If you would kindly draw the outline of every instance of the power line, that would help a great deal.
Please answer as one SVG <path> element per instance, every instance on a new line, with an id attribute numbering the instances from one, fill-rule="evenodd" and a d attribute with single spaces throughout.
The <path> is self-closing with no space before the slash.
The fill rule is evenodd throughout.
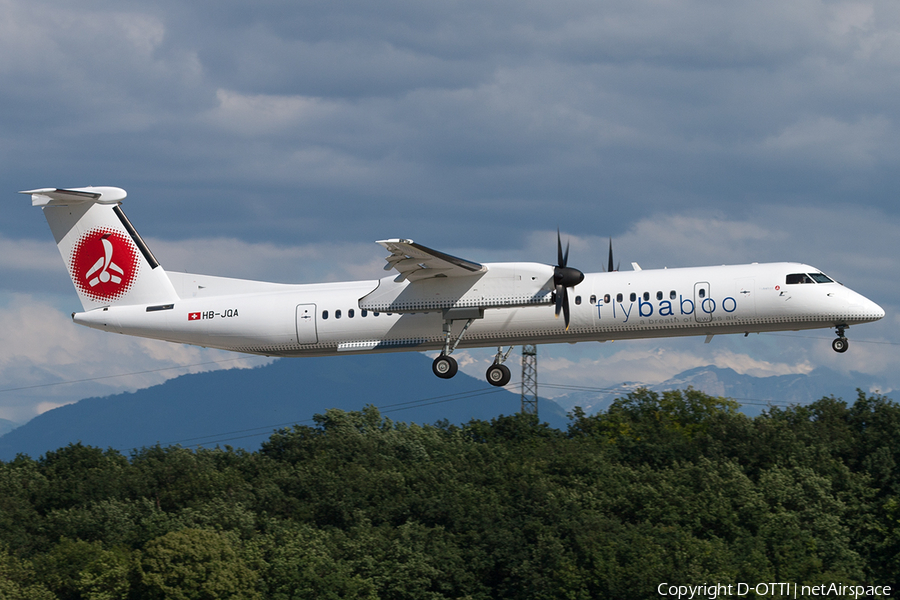
<path id="1" fill-rule="evenodd" d="M 397 403 L 376 407 L 381 414 L 385 414 L 427 406 L 488 395 L 504 391 L 505 388 L 493 387 L 489 389 L 479 389 Z M 202 440 L 206 440 L 204 444 L 218 443 L 262 435 L 278 427 L 306 423 L 311 423 L 315 420 L 314 419 L 295 420 L 262 426 L 254 428 L 219 433 L 171 441 L 161 444 L 166 446 Z M 220 436 L 229 436 L 233 437 L 220 438 Z M 244 435 L 232 436 L 233 434 L 244 434 Z"/>
<path id="2" fill-rule="evenodd" d="M 294 420 L 247 429 L 213 434 L 171 441 L 161 445 L 167 446 L 191 442 L 199 442 L 195 445 L 217 444 L 242 439 L 260 436 L 279 427 L 308 423 L 314 423 L 314 418 L 299 420 Z M 376 407 L 382 415 L 416 408 L 498 393 L 506 388 L 491 388 L 489 389 L 480 389 L 408 401 Z M 560 384 L 542 384 L 542 387 L 566 390 L 594 392 L 612 394 L 632 391 L 636 388 L 629 386 L 622 386 L 614 388 L 606 388 Z M 744 404 L 756 406 L 789 406 L 794 403 L 771 401 L 754 398 L 730 398 Z M 514 387 L 521 384 L 513 381 L 509 386 Z"/>

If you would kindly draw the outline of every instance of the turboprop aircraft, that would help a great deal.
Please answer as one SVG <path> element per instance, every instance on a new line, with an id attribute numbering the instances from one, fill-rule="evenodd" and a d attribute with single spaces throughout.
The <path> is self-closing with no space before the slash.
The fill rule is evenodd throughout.
<path id="1" fill-rule="evenodd" d="M 496 387 L 508 384 L 511 376 L 505 363 L 513 346 L 525 343 L 552 343 L 694 336 L 728 334 L 833 328 L 837 336 L 831 345 L 837 353 L 848 350 L 845 330 L 852 325 L 880 320 L 885 313 L 878 305 L 807 264 L 777 263 L 643 270 L 633 262 L 634 271 L 613 271 L 611 255 L 608 272 L 586 274 L 568 265 L 568 244 L 564 252 L 558 233 L 556 266 L 534 263 L 479 263 L 452 256 L 404 238 L 378 241 L 389 253 L 384 270 L 396 272 L 379 279 L 319 284 L 281 284 L 165 271 L 120 208 L 127 192 L 116 187 L 44 188 L 24 192 L 44 213 L 84 308 L 71 316 L 76 323 L 105 331 L 268 356 L 318 356 L 399 351 L 440 351 L 432 371 L 440 378 L 452 378 L 459 368 L 452 354 L 459 347 L 499 347 L 485 378 Z"/>

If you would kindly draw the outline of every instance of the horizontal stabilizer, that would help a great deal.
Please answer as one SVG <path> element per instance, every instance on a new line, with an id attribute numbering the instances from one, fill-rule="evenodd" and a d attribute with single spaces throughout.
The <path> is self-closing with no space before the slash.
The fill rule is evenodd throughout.
<path id="1" fill-rule="evenodd" d="M 128 195 L 122 188 L 102 186 L 104 187 L 91 187 L 64 189 L 58 188 L 45 188 L 19 192 L 23 194 L 31 194 L 33 206 L 61 206 L 89 202 L 104 204 L 115 204 L 121 202 Z"/>

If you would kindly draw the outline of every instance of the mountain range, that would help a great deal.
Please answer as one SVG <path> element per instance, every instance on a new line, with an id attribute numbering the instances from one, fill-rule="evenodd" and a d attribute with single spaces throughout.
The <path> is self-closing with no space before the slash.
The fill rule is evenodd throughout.
<path id="1" fill-rule="evenodd" d="M 0 436 L 1 436 L 10 431 L 18 426 L 18 424 L 12 421 L 5 419 L 0 418 Z"/>
<path id="2" fill-rule="evenodd" d="M 325 358 L 283 359 L 252 369 L 234 369 L 186 375 L 135 392 L 85 399 L 44 413 L 0 437 L 0 460 L 10 461 L 20 452 L 36 458 L 46 452 L 75 442 L 127 452 L 144 446 L 180 444 L 186 447 L 228 445 L 253 451 L 277 429 L 298 424 L 313 425 L 312 417 L 331 408 L 358 410 L 371 403 L 392 420 L 431 425 L 443 419 L 454 425 L 520 411 L 521 395 L 462 373 L 449 380 L 436 379 L 431 370 L 431 359 L 419 353 L 396 353 Z M 554 427 L 565 429 L 568 421 L 564 410 L 552 401 L 540 399 L 539 417 Z"/>
<path id="3" fill-rule="evenodd" d="M 877 388 L 875 380 L 869 376 L 857 373 L 843 374 L 824 368 L 818 368 L 807 374 L 792 374 L 763 377 L 740 374 L 731 369 L 712 366 L 704 366 L 685 371 L 659 384 L 649 385 L 633 382 L 626 382 L 614 390 L 581 390 L 554 397 L 554 401 L 569 411 L 575 406 L 581 406 L 589 415 L 604 410 L 616 399 L 639 387 L 646 387 L 656 392 L 692 387 L 711 395 L 733 398 L 742 404 L 741 411 L 750 416 L 758 415 L 769 406 L 783 407 L 794 404 L 806 404 L 824 397 L 832 395 L 851 403 L 857 398 L 857 387 L 868 393 Z"/>
<path id="4" fill-rule="evenodd" d="M 150 388 L 99 398 L 90 398 L 45 412 L 18 428 L 10 421 L 0 422 L 0 460 L 12 460 L 19 452 L 34 457 L 75 442 L 106 448 L 111 447 L 125 452 L 146 446 L 180 444 L 185 447 L 226 445 L 253 451 L 276 429 L 298 424 L 313 424 L 312 417 L 331 408 L 356 411 L 371 403 L 392 420 L 429 425 L 444 420 L 454 425 L 520 411 L 520 395 L 461 372 L 451 380 L 440 380 L 431 374 L 430 358 L 417 352 L 329 358 L 282 359 L 254 369 L 236 369 L 185 375 Z M 867 391 L 875 388 L 874 381 L 862 374 L 845 375 L 822 368 L 809 373 L 761 377 L 740 374 L 730 369 L 708 366 L 685 371 L 657 385 L 645 386 L 657 392 L 692 387 L 712 395 L 731 397 L 742 403 L 742 411 L 753 417 L 769 406 L 805 404 L 830 394 L 853 402 L 857 387 Z M 614 389 L 579 388 L 539 402 L 540 419 L 559 429 L 567 428 L 566 412 L 580 405 L 589 415 L 606 409 L 612 401 L 643 385 L 627 382 Z M 544 391 L 561 391 L 548 383 Z"/>

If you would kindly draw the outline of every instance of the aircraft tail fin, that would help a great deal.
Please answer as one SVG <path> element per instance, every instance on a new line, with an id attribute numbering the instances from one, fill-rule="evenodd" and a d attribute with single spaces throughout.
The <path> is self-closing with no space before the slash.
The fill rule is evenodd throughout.
<path id="1" fill-rule="evenodd" d="M 46 188 L 20 192 L 31 195 L 33 205 L 42 208 L 85 311 L 105 306 L 173 303 L 179 298 L 167 275 L 125 215 L 120 205 L 126 194 L 125 190 L 113 187 L 88 187 L 70 189 Z"/>

